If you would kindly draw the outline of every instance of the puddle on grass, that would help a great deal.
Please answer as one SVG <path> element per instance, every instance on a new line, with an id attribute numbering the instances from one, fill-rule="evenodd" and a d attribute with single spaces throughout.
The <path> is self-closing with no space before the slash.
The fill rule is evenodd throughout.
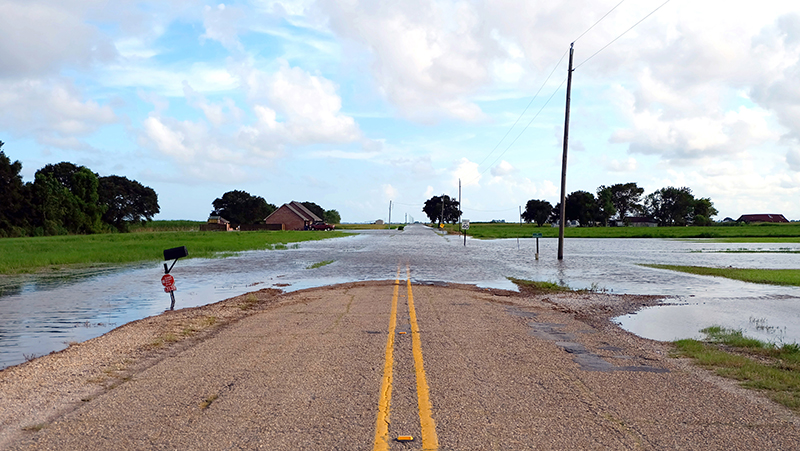
<path id="1" fill-rule="evenodd" d="M 426 227 L 415 225 L 402 230 L 365 230 L 350 237 L 294 244 L 281 249 L 243 252 L 227 258 L 179 260 L 171 273 L 176 281 L 176 309 L 207 304 L 255 290 L 274 287 L 288 291 L 353 281 L 394 280 L 400 265 L 402 278 L 409 264 L 413 282 L 432 281 L 472 284 L 487 288 L 517 290 L 507 277 L 562 283 L 576 289 L 594 288 L 614 293 L 667 295 L 670 305 L 648 308 L 638 314 L 618 318 L 623 327 L 642 336 L 662 340 L 699 336 L 698 330 L 713 325 L 742 329 L 760 339 L 769 329 L 770 340 L 800 341 L 800 288 L 760 285 L 644 267 L 640 263 L 800 269 L 800 254 L 784 250 L 800 251 L 800 243 L 777 243 L 735 244 L 736 248 L 757 249 L 761 252 L 719 252 L 733 247 L 728 243 L 650 239 L 566 239 L 564 261 L 556 260 L 557 239 L 540 239 L 540 259 L 535 259 L 535 240 L 468 240 L 465 247 L 460 236 L 441 236 Z M 24 362 L 25 356 L 42 355 L 102 334 L 125 323 L 160 313 L 169 307 L 170 300 L 159 282 L 164 271 L 161 262 L 112 268 L 89 268 L 83 271 L 0 279 L 0 368 Z M 308 270 L 312 264 L 333 259 L 333 263 Z M 751 316 L 767 325 L 760 328 L 748 321 Z"/>

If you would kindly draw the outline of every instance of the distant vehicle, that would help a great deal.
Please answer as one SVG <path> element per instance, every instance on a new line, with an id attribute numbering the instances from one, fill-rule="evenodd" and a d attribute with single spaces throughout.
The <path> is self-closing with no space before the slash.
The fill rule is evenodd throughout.
<path id="1" fill-rule="evenodd" d="M 320 230 L 329 231 L 334 229 L 335 227 L 334 225 L 328 224 L 324 222 L 320 221 L 321 222 L 316 222 L 312 224 L 309 228 L 312 230 Z"/>

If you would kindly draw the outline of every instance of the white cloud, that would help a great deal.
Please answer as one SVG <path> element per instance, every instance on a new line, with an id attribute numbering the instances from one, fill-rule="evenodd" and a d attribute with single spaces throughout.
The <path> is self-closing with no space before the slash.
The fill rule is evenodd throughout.
<path id="1" fill-rule="evenodd" d="M 469 160 L 466 158 L 461 158 L 457 163 L 456 167 L 452 170 L 451 186 L 455 187 L 459 187 L 459 179 L 463 187 L 474 186 L 480 186 L 481 173 L 478 170 L 478 164 Z"/>
<path id="2" fill-rule="evenodd" d="M 511 164 L 504 160 L 502 160 L 499 164 L 493 167 L 490 172 L 495 177 L 501 177 L 509 175 L 517 172 L 517 169 L 512 166 Z"/>
<path id="3" fill-rule="evenodd" d="M 4 38 L 0 40 L 0 77 L 34 77 L 50 74 L 57 74 L 61 66 L 87 67 L 95 62 L 112 60 L 117 54 L 111 41 L 94 27 L 88 24 L 83 16 L 91 6 L 73 2 L 22 1 L 8 0 L 0 3 L 0 28 L 3 32 Z"/>
<path id="4" fill-rule="evenodd" d="M 45 144 L 52 145 L 59 143 L 73 149 L 78 149 L 85 146 L 78 138 L 83 138 L 93 133 L 103 126 L 117 122 L 117 117 L 109 105 L 101 105 L 95 101 L 83 99 L 83 95 L 69 82 L 62 80 L 47 82 L 29 80 L 0 85 L 0 127 L 12 131 L 15 136 L 32 137 Z"/>
<path id="5" fill-rule="evenodd" d="M 388 200 L 392 200 L 397 198 L 398 194 L 398 190 L 395 188 L 390 184 L 383 184 L 381 187 L 384 198 L 384 199 Z"/>
<path id="6" fill-rule="evenodd" d="M 239 28 L 242 20 L 245 16 L 245 12 L 241 8 L 220 3 L 215 7 L 205 6 L 203 13 L 203 24 L 206 31 L 201 37 L 201 42 L 206 39 L 212 39 L 218 41 L 229 50 L 238 52 L 244 50 L 238 39 Z"/>
<path id="7" fill-rule="evenodd" d="M 603 159 L 603 164 L 606 169 L 610 172 L 622 173 L 626 173 L 635 172 L 638 168 L 638 163 L 636 159 L 632 157 L 625 160 L 612 159 L 610 160 Z"/>
<path id="8" fill-rule="evenodd" d="M 483 27 L 481 17 L 469 3 L 463 2 L 448 4 L 421 1 L 411 2 L 356 0 L 347 2 L 324 0 L 319 3 L 323 12 L 328 15 L 331 28 L 339 35 L 360 43 L 373 55 L 373 75 L 382 92 L 407 117 L 425 120 L 435 119 L 442 113 L 464 120 L 476 120 L 484 117 L 479 107 L 467 99 L 468 95 L 490 80 L 489 56 L 498 52 L 497 43 Z"/>

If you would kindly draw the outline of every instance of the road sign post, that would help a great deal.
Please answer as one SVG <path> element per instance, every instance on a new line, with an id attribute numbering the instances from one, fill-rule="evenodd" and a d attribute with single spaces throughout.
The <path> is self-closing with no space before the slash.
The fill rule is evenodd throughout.
<path id="1" fill-rule="evenodd" d="M 535 259 L 538 260 L 539 258 L 539 237 L 540 239 L 543 235 L 540 233 L 535 233 L 534 232 L 533 237 L 536 238 L 536 248 Z"/>
<path id="2" fill-rule="evenodd" d="M 178 289 L 174 286 L 174 278 L 169 274 L 177 261 L 177 259 L 188 256 L 188 251 L 185 246 L 168 249 L 163 251 L 164 256 L 164 260 L 174 260 L 171 266 L 167 267 L 167 263 L 164 263 L 164 268 L 165 274 L 161 277 L 161 282 L 164 287 L 164 291 L 170 294 L 171 301 L 170 310 L 174 310 L 175 300 L 174 292 Z"/>
<path id="3" fill-rule="evenodd" d="M 466 219 L 464 219 L 463 221 L 462 219 L 461 229 L 462 227 L 464 238 L 464 246 L 466 246 L 466 231 L 469 230 L 470 225 L 470 221 Z"/>

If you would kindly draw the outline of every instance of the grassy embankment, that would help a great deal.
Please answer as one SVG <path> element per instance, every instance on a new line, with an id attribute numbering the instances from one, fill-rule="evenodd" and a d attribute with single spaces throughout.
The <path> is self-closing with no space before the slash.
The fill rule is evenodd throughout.
<path id="1" fill-rule="evenodd" d="M 676 238 L 681 239 L 704 238 L 715 238 L 720 241 L 731 242 L 800 242 L 800 223 L 788 224 L 761 224 L 734 226 L 645 227 L 569 227 L 565 229 L 565 237 L 570 238 Z M 558 228 L 549 226 L 538 227 L 534 224 L 504 223 L 471 223 L 467 234 L 475 238 L 493 239 L 498 238 L 529 238 L 535 233 L 540 233 L 546 238 L 558 238 Z M 453 225 L 447 224 L 446 229 L 450 232 L 460 232 L 459 225 Z"/>
<path id="2" fill-rule="evenodd" d="M 724 277 L 737 280 L 754 283 L 793 286 L 800 286 L 800 270 L 796 269 L 749 269 L 726 267 L 719 268 L 711 267 L 690 266 L 655 264 L 643 264 L 643 266 L 660 269 L 664 269 L 706 276 Z"/>
<path id="3" fill-rule="evenodd" d="M 675 341 L 677 355 L 692 358 L 696 364 L 715 371 L 718 375 L 740 381 L 743 387 L 758 390 L 771 399 L 795 411 L 800 413 L 800 347 L 797 343 L 778 345 L 746 337 L 740 331 L 714 326 L 700 331 L 706 335 L 705 342 L 691 339 Z"/>
<path id="4" fill-rule="evenodd" d="M 16 274 L 59 269 L 65 267 L 81 267 L 99 265 L 113 265 L 147 261 L 158 261 L 163 259 L 163 250 L 186 245 L 190 257 L 215 257 L 248 250 L 277 249 L 288 243 L 346 236 L 340 232 L 290 231 L 220 232 L 199 232 L 195 226 L 186 221 L 154 221 L 148 230 L 160 230 L 184 227 L 183 231 L 140 231 L 122 234 L 79 235 L 24 238 L 6 238 L 0 240 L 0 274 Z"/>

